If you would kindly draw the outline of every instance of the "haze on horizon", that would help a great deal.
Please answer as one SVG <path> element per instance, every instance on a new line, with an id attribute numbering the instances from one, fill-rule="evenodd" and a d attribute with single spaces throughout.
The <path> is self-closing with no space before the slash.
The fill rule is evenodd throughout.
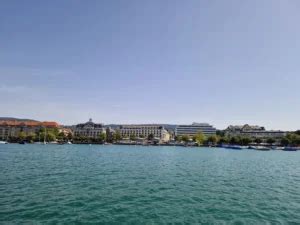
<path id="1" fill-rule="evenodd" d="M 195 122 L 208 122 L 220 129 L 233 125 L 248 123 L 264 126 L 269 129 L 295 130 L 300 128 L 299 116 L 300 112 L 299 95 L 300 73 L 299 60 L 300 56 L 299 1 L 295 0 L 283 1 L 277 0 L 219 1 L 181 0 L 125 1 L 96 1 L 39 1 L 29 0 L 25 2 L 14 0 L 3 0 L 0 9 L 0 31 L 1 35 L 0 48 L 0 116 L 6 116 L 44 120 L 53 120 L 63 124 L 74 124 L 87 121 L 91 117 L 95 122 L 112 123 L 155 123 L 188 124 Z"/>

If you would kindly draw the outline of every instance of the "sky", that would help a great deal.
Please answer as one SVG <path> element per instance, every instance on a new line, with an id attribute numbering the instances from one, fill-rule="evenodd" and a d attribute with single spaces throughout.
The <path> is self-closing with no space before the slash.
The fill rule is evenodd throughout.
<path id="1" fill-rule="evenodd" d="M 188 124 L 195 122 L 208 122 L 220 130 L 230 125 L 249 124 L 264 126 L 268 129 L 295 130 L 300 128 L 300 25 L 300 0 L 230 0 L 226 1 L 214 0 L 128 0 L 75 0 L 71 1 L 63 0 L 42 1 L 38 0 L 2 0 L 0 6 L 0 116 L 7 116 L 59 122 L 68 125 L 85 122 L 92 117 L 94 122 L 111 123 L 155 123 Z"/>

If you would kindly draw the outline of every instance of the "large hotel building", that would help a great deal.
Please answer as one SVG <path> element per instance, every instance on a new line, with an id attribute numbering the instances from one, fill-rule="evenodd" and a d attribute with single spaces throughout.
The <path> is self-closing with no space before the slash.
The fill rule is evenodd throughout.
<path id="1" fill-rule="evenodd" d="M 98 138 L 101 133 L 106 133 L 106 129 L 105 129 L 103 124 L 99 123 L 94 123 L 91 118 L 89 121 L 85 123 L 77 124 L 73 129 L 74 135 L 78 137 L 83 136 L 81 137 Z"/>
<path id="2" fill-rule="evenodd" d="M 137 137 L 146 137 L 146 138 L 151 134 L 156 138 L 160 139 L 161 141 L 166 142 L 170 140 L 170 135 L 168 131 L 162 126 L 156 125 L 121 125 L 119 129 L 120 132 L 123 137 L 129 137 L 132 135 L 133 135 Z"/>
<path id="3" fill-rule="evenodd" d="M 5 140 L 9 138 L 10 137 L 16 137 L 22 132 L 24 132 L 27 136 L 31 133 L 35 133 L 41 130 L 41 129 L 50 128 L 59 128 L 59 124 L 55 122 L 48 122 L 28 121 L 23 121 L 9 120 L 7 121 L 0 121 L 0 138 Z"/>
<path id="4" fill-rule="evenodd" d="M 189 136 L 193 136 L 200 132 L 207 136 L 216 134 L 216 128 L 215 128 L 207 123 L 194 123 L 191 125 L 178 125 L 175 130 L 175 135 L 178 136 L 188 135 Z"/>

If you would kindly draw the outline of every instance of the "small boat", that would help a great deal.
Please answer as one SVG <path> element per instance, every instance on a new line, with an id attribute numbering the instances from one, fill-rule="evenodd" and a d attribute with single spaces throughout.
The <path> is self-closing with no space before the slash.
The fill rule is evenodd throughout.
<path id="1" fill-rule="evenodd" d="M 72 144 L 72 142 L 70 141 L 68 141 L 67 144 Z"/>
<path id="2" fill-rule="evenodd" d="M 58 142 L 56 141 L 53 141 L 49 142 L 49 144 L 58 144 Z"/>
<path id="3" fill-rule="evenodd" d="M 248 148 L 248 146 L 234 145 L 225 145 L 224 148 L 236 150 L 243 150 Z"/>
<path id="4" fill-rule="evenodd" d="M 264 151 L 270 151 L 270 148 L 269 148 L 265 146 L 256 146 L 255 150 Z"/>
<path id="5" fill-rule="evenodd" d="M 0 141 L 0 144 L 8 144 L 8 142 L 4 141 Z"/>
<path id="6" fill-rule="evenodd" d="M 270 149 L 274 150 L 284 150 L 284 147 L 275 146 Z"/>
<path id="7" fill-rule="evenodd" d="M 19 144 L 26 144 L 26 142 L 24 141 L 20 141 Z"/>
<path id="8" fill-rule="evenodd" d="M 300 148 L 298 147 L 286 147 L 282 150 L 285 151 L 295 151 L 300 150 Z"/>

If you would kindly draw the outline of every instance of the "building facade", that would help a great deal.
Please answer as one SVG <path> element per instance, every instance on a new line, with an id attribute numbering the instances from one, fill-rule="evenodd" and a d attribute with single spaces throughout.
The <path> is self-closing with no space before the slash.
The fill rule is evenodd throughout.
<path id="1" fill-rule="evenodd" d="M 279 138 L 283 137 L 288 133 L 283 131 L 277 130 L 265 130 L 265 128 L 260 126 L 253 126 L 246 124 L 244 125 L 232 126 L 232 125 L 225 129 L 225 135 L 232 136 L 245 136 L 253 138 Z"/>
<path id="2" fill-rule="evenodd" d="M 92 119 L 89 119 L 89 121 L 85 123 L 75 125 L 73 128 L 74 137 L 75 136 L 80 137 L 97 138 L 98 138 L 101 133 L 106 133 L 106 129 L 105 129 L 103 124 L 99 123 L 98 124 L 93 122 L 92 123 Z"/>
<path id="3" fill-rule="evenodd" d="M 0 137 L 2 140 L 6 140 L 10 137 L 18 137 L 22 131 L 25 135 L 27 135 L 38 132 L 41 130 L 49 128 L 59 128 L 59 124 L 55 122 L 48 122 L 28 121 L 0 121 Z"/>
<path id="4" fill-rule="evenodd" d="M 191 125 L 178 125 L 175 130 L 175 135 L 178 136 L 188 135 L 189 136 L 193 136 L 200 132 L 208 136 L 217 134 L 216 133 L 216 128 L 215 128 L 211 125 L 207 123 L 194 123 Z"/>
<path id="5" fill-rule="evenodd" d="M 146 138 L 150 135 L 153 135 L 154 138 L 160 139 L 160 141 L 164 142 L 168 142 L 170 139 L 170 135 L 168 131 L 162 126 L 154 125 L 121 125 L 118 129 L 122 137 L 129 137 L 132 135 L 136 137 L 142 137 Z"/>

